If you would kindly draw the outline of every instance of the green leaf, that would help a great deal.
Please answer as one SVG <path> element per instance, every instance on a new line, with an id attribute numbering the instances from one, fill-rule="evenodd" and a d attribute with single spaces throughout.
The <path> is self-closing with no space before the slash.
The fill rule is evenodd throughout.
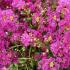
<path id="1" fill-rule="evenodd" d="M 33 19 L 30 17 L 26 19 L 28 20 L 26 21 L 31 21 Z"/>
<path id="2" fill-rule="evenodd" d="M 18 70 L 18 65 L 16 64 L 12 64 L 9 68 L 8 70 Z"/>

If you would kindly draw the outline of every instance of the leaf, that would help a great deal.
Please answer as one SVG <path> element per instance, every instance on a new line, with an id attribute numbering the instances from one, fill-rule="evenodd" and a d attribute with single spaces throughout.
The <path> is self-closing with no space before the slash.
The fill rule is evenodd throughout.
<path id="1" fill-rule="evenodd" d="M 12 64 L 9 68 L 9 70 L 18 70 L 18 65 L 16 64 Z"/>
<path id="2" fill-rule="evenodd" d="M 19 62 L 21 64 L 23 64 L 27 61 L 25 59 L 21 58 L 20 57 Z"/>

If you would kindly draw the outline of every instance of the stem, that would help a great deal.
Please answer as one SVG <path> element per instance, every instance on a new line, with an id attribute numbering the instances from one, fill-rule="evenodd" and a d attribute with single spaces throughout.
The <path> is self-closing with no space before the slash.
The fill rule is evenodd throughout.
<path id="1" fill-rule="evenodd" d="M 29 59 L 31 55 L 31 48 L 30 46 L 29 53 Z"/>
<path id="2" fill-rule="evenodd" d="M 20 59 L 27 60 L 31 60 L 31 58 L 18 58 Z"/>
<path id="3" fill-rule="evenodd" d="M 26 69 L 28 70 L 27 63 L 26 65 Z"/>

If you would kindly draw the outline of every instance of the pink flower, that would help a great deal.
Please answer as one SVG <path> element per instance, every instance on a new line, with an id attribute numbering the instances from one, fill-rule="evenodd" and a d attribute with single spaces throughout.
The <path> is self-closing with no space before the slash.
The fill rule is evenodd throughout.
<path id="1" fill-rule="evenodd" d="M 25 6 L 25 1 L 23 0 L 13 0 L 12 5 L 14 7 L 19 9 L 23 9 L 24 4 Z"/>
<path id="2" fill-rule="evenodd" d="M 22 45 L 23 43 L 26 48 L 30 43 L 31 39 L 30 41 L 30 35 L 29 37 L 28 33 L 24 32 L 21 37 L 21 38 Z"/>
<path id="3" fill-rule="evenodd" d="M 8 10 L 2 10 L 4 11 L 0 10 L 0 22 L 3 24 L 10 23 L 14 22 L 12 23 L 16 23 L 18 16 L 17 18 L 17 14 L 16 16 L 13 11 L 10 9 L 6 9 Z"/>
<path id="4" fill-rule="evenodd" d="M 41 70 L 59 70 L 59 66 L 60 67 L 58 63 L 56 62 L 54 58 L 50 57 L 52 58 L 46 59 L 42 59 L 39 63 L 39 67 L 40 69 L 37 70 L 43 69 Z"/>

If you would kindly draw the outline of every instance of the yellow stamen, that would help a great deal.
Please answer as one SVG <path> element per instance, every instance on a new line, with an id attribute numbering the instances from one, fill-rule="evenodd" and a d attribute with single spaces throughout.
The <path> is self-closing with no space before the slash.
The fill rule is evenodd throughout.
<path id="1" fill-rule="evenodd" d="M 41 17 L 36 17 L 36 22 L 39 22 L 40 18 Z"/>
<path id="2" fill-rule="evenodd" d="M 51 68 L 54 67 L 54 62 L 50 62 L 49 65 Z"/>
<path id="3" fill-rule="evenodd" d="M 56 20 L 56 16 L 53 16 L 53 19 Z"/>
<path id="4" fill-rule="evenodd" d="M 14 19 L 14 17 L 12 16 L 10 16 L 10 20 L 13 21 Z"/>
<path id="5" fill-rule="evenodd" d="M 48 38 L 48 41 L 51 41 L 52 39 L 52 37 L 50 35 Z"/>
<path id="6" fill-rule="evenodd" d="M 46 48 L 46 52 L 49 52 L 48 48 L 47 50 Z"/>

